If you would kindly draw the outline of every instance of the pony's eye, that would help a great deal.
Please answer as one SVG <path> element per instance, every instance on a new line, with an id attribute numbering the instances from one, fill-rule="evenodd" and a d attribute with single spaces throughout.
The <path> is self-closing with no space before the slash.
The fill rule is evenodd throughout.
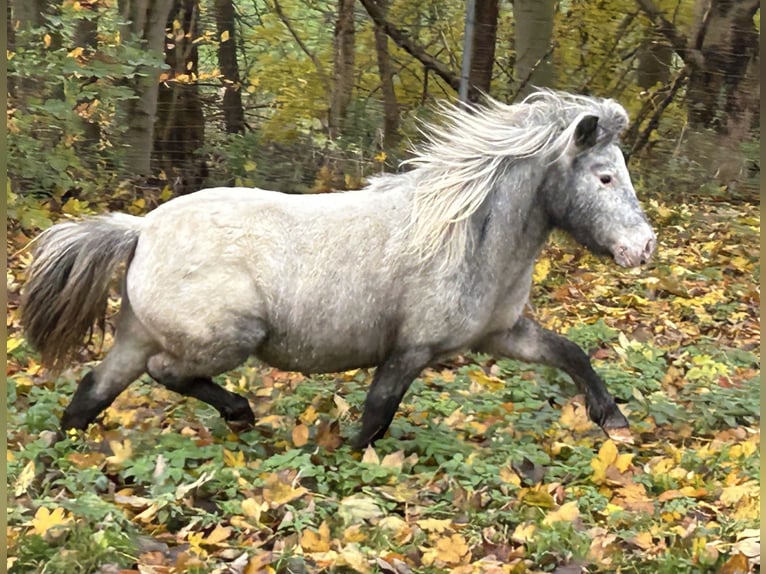
<path id="1" fill-rule="evenodd" d="M 606 174 L 600 176 L 600 182 L 605 185 L 609 185 L 612 181 L 612 177 L 613 176 Z"/>

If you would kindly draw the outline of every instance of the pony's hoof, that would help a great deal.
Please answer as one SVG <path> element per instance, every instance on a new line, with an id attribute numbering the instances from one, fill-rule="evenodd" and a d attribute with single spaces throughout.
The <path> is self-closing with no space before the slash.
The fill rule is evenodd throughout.
<path id="1" fill-rule="evenodd" d="M 252 418 L 233 420 L 227 420 L 226 422 L 229 428 L 236 434 L 240 434 L 248 431 L 254 429 L 254 417 Z"/>
<path id="2" fill-rule="evenodd" d="M 609 414 L 603 417 L 599 425 L 602 429 L 606 430 L 621 429 L 629 427 L 629 422 L 616 405 L 614 405 Z"/>

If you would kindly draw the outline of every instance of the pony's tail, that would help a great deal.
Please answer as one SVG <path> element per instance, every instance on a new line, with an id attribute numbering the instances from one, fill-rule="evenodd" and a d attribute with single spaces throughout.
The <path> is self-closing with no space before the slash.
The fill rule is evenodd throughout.
<path id="1" fill-rule="evenodd" d="M 21 305 L 21 321 L 27 341 L 40 352 L 43 364 L 55 372 L 60 371 L 76 349 L 81 345 L 97 320 L 103 328 L 111 280 L 121 263 L 132 257 L 143 223 L 141 218 L 124 214 L 111 214 L 74 222 L 59 223 L 47 229 L 35 240 L 34 259 L 28 270 Z"/>

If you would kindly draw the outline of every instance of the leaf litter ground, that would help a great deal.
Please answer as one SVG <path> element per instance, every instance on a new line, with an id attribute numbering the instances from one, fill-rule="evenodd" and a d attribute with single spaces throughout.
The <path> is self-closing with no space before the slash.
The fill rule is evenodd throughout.
<path id="1" fill-rule="evenodd" d="M 363 453 L 353 453 L 345 443 L 353 435 L 371 373 L 365 370 L 309 378 L 252 363 L 219 379 L 220 384 L 248 395 L 258 420 L 255 430 L 233 436 L 211 408 L 142 381 L 133 385 L 88 432 L 55 442 L 52 431 L 86 366 L 74 368 L 55 381 L 49 380 L 18 330 L 18 293 L 29 254 L 14 251 L 28 239 L 22 229 L 10 229 L 8 376 L 8 572 L 106 573 L 411 572 L 501 573 L 714 572 L 730 574 L 760 571 L 760 423 L 759 214 L 755 206 L 722 204 L 669 206 L 652 200 L 647 210 L 660 232 L 658 255 L 648 269 L 626 272 L 556 235 L 536 266 L 531 312 L 544 324 L 566 334 L 586 349 L 631 422 L 631 441 L 610 440 L 587 419 L 583 401 L 567 377 L 553 369 L 477 355 L 465 355 L 425 371 L 407 395 L 387 437 Z M 97 348 L 82 352 L 82 364 L 97 358 Z"/>

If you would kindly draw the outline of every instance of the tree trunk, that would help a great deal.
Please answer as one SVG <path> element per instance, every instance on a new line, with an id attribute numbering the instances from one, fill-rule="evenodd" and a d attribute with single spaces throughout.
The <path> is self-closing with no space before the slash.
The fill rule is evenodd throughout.
<path id="1" fill-rule="evenodd" d="M 237 46 L 235 32 L 235 12 L 232 0 L 215 0 L 215 6 L 216 26 L 219 40 L 218 55 L 218 60 L 224 87 L 223 101 L 222 106 L 226 132 L 230 134 L 243 133 L 245 129 L 245 120 L 242 100 L 241 83 L 237 57 Z"/>
<path id="2" fill-rule="evenodd" d="M 9 36 L 20 48 L 26 45 L 32 47 L 33 43 L 42 42 L 43 33 L 38 37 L 33 37 L 29 34 L 34 30 L 45 27 L 46 22 L 45 15 L 54 13 L 60 8 L 60 0 L 15 0 L 8 3 L 9 19 L 9 26 L 12 32 Z M 51 97 L 50 87 L 54 85 L 52 78 L 35 75 L 12 81 L 8 88 L 10 92 L 19 98 L 19 105 L 24 106 L 28 97 Z M 54 50 L 61 46 L 60 34 L 50 31 L 48 35 L 49 49 Z M 18 30 L 19 38 L 15 37 Z M 61 94 L 55 94 L 56 98 Z"/>
<path id="3" fill-rule="evenodd" d="M 157 123 L 154 138 L 155 165 L 164 171 L 177 195 L 187 194 L 200 189 L 207 174 L 206 164 L 200 152 L 204 142 L 204 115 L 199 95 L 198 76 L 198 49 L 196 40 L 199 36 L 199 0 L 175 0 L 167 20 L 168 35 L 165 44 L 165 62 L 169 68 L 166 80 L 159 84 L 157 111 Z"/>
<path id="4" fill-rule="evenodd" d="M 399 107 L 395 92 L 393 79 L 394 75 L 388 48 L 388 37 L 382 25 L 374 24 L 374 30 L 377 62 L 381 84 L 381 89 L 383 97 L 384 115 L 383 138 L 383 146 L 386 151 L 391 151 L 395 149 L 400 139 L 399 128 Z M 376 0 L 383 14 L 386 14 L 388 0 Z"/>
<path id="5" fill-rule="evenodd" d="M 160 70 L 159 66 L 141 65 L 138 74 L 131 84 L 137 99 L 126 101 L 122 110 L 127 129 L 123 137 L 123 144 L 126 149 L 122 173 L 128 177 L 149 175 L 151 169 L 151 158 L 158 99 Z M 163 52 L 167 19 L 173 4 L 173 0 L 119 0 L 118 4 L 122 18 L 127 22 L 121 29 L 122 42 L 132 42 L 161 57 Z"/>
<path id="6" fill-rule="evenodd" d="M 499 0 L 480 0 L 476 2 L 475 25 L 475 31 L 473 41 L 472 59 L 469 74 L 469 83 L 468 100 L 474 102 L 479 101 L 481 92 L 489 94 L 491 84 L 495 53 L 497 23 L 499 12 Z"/>
<path id="7" fill-rule="evenodd" d="M 728 0 L 698 0 L 696 25 L 693 36 L 703 58 L 703 66 L 692 71 L 688 87 L 689 115 L 690 123 L 695 126 L 712 128 L 721 133 L 728 133 L 731 120 L 741 118 L 758 101 L 743 96 L 740 92 L 740 84 L 745 80 L 751 61 L 756 57 L 759 44 L 759 34 L 752 19 L 759 8 L 759 0 L 743 0 L 736 2 Z"/>
<path id="8" fill-rule="evenodd" d="M 336 20 L 333 45 L 334 53 L 334 63 L 333 82 L 330 105 L 329 128 L 329 135 L 332 140 L 342 136 L 345 121 L 352 94 L 354 75 L 354 44 L 355 40 L 354 13 L 355 0 L 338 0 L 338 12 Z"/>
<path id="9" fill-rule="evenodd" d="M 515 88 L 520 98 L 530 93 L 536 87 L 553 87 L 555 83 L 555 70 L 551 56 L 551 43 L 555 11 L 555 0 L 513 0 L 513 14 L 515 25 L 515 50 L 516 56 L 514 72 L 515 80 Z"/>
<path id="10" fill-rule="evenodd" d="M 93 100 L 93 96 L 78 97 L 77 105 L 82 124 L 83 136 L 82 140 L 77 146 L 81 156 L 86 159 L 94 156 L 101 137 L 101 132 L 98 122 L 88 120 L 88 107 Z M 94 18 L 80 18 L 77 22 L 75 30 L 74 42 L 75 46 L 83 49 L 86 56 L 90 57 L 98 49 L 98 20 Z M 99 0 L 82 4 L 82 11 L 90 10 L 96 13 L 100 9 Z M 85 80 L 85 84 L 91 84 L 99 81 L 95 76 Z"/>
<path id="11" fill-rule="evenodd" d="M 637 84 L 642 88 L 649 89 L 659 84 L 665 84 L 670 80 L 671 74 L 671 63 L 674 49 L 661 39 L 654 35 L 645 40 L 639 48 L 638 63 L 636 73 Z"/>

